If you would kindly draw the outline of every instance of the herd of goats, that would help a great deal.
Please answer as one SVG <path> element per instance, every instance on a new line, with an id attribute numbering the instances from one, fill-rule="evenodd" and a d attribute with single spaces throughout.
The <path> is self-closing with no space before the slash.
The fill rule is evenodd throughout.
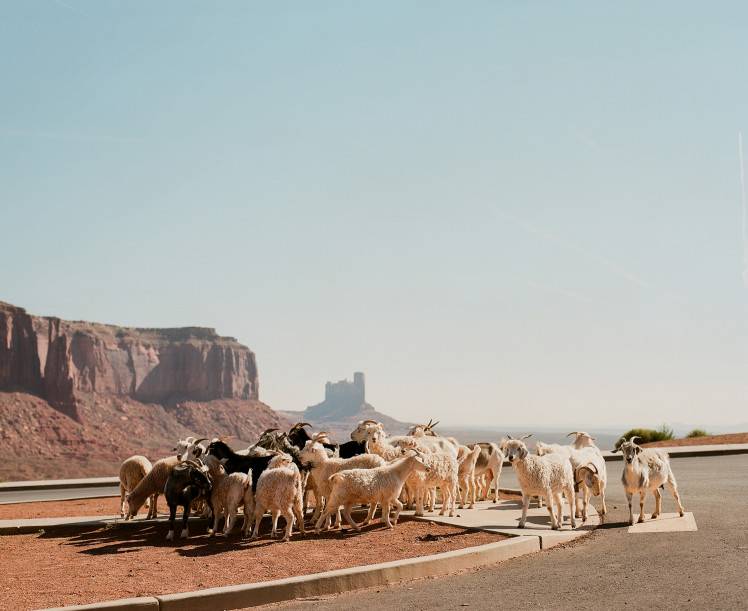
<path id="1" fill-rule="evenodd" d="M 494 504 L 498 499 L 498 482 L 504 459 L 515 468 L 522 495 L 522 514 L 518 527 L 524 528 L 530 500 L 537 496 L 538 506 L 547 505 L 553 530 L 563 527 L 563 496 L 570 507 L 570 526 L 576 529 L 578 517 L 586 521 L 590 496 L 600 496 L 601 514 L 605 514 L 606 465 L 601 452 L 594 443 L 595 438 L 584 432 L 568 433 L 575 436 L 570 445 L 536 443 L 536 455 L 531 455 L 524 441 L 529 435 L 496 443 L 459 444 L 454 438 L 441 436 L 434 431 L 435 423 L 413 426 L 406 436 L 388 436 L 381 421 L 361 420 L 346 444 L 332 443 L 327 430 L 310 436 L 303 421 L 286 432 L 268 428 L 254 445 L 236 452 L 226 443 L 227 437 L 214 439 L 189 437 L 176 443 L 175 454 L 151 464 L 143 455 L 125 459 L 120 468 L 121 516 L 130 520 L 146 504 L 149 518 L 157 517 L 157 497 L 163 493 L 170 511 L 168 541 L 173 539 L 177 507 L 184 507 L 181 537 L 188 537 L 187 522 L 191 508 L 212 519 L 211 536 L 217 532 L 220 519 L 224 520 L 222 535 L 228 535 L 234 526 L 239 508 L 243 507 L 243 533 L 245 537 L 254 522 L 251 540 L 257 540 L 261 519 L 267 511 L 272 515 L 271 537 L 276 537 L 278 517 L 282 514 L 286 525 L 283 541 L 288 541 L 295 521 L 302 537 L 305 533 L 305 516 L 310 495 L 314 496 L 314 511 L 311 518 L 316 533 L 330 528 L 334 516 L 336 528 L 341 526 L 341 514 L 355 531 L 371 522 L 379 505 L 382 523 L 393 528 L 403 507 L 415 508 L 416 516 L 436 509 L 438 488 L 441 498 L 441 514 L 454 515 L 456 506 L 472 508 L 476 500 L 489 498 L 492 489 Z M 667 484 L 675 497 L 681 517 L 684 513 L 666 451 L 639 447 L 634 437 L 621 443 L 624 465 L 622 481 L 629 505 L 631 525 L 634 521 L 633 494 L 640 494 L 640 522 L 644 521 L 644 498 L 651 491 L 657 504 L 652 519 L 660 513 L 661 497 L 660 488 Z M 357 505 L 369 505 L 368 515 L 360 527 L 350 514 Z"/>

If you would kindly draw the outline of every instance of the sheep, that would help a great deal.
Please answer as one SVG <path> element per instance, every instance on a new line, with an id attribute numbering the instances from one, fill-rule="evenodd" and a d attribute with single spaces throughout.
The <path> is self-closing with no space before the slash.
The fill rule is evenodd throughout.
<path id="1" fill-rule="evenodd" d="M 424 516 L 424 497 L 427 490 L 438 486 L 442 493 L 442 508 L 439 515 L 444 515 L 449 507 L 449 516 L 453 516 L 456 502 L 458 467 L 456 458 L 450 454 L 433 452 L 429 454 L 423 453 L 422 457 L 425 464 L 430 468 L 428 473 L 415 473 L 408 478 L 408 484 L 415 490 L 416 502 L 416 516 Z M 400 440 L 401 453 L 405 455 L 412 450 L 421 450 L 421 439 L 414 437 L 407 437 Z"/>
<path id="2" fill-rule="evenodd" d="M 506 456 L 516 471 L 522 494 L 523 509 L 518 527 L 524 529 L 530 500 L 533 495 L 541 496 L 545 499 L 551 520 L 551 528 L 556 530 L 561 528 L 563 521 L 563 505 L 562 494 L 566 496 L 570 509 L 572 530 L 576 528 L 576 522 L 574 511 L 573 471 L 569 460 L 562 455 L 557 453 L 541 456 L 534 456 L 530 454 L 523 440 L 531 435 L 526 435 L 516 440 L 510 437 L 506 445 Z M 558 505 L 557 516 L 554 512 L 554 501 Z"/>
<path id="3" fill-rule="evenodd" d="M 630 513 L 629 524 L 633 525 L 634 521 L 632 499 L 634 494 L 640 494 L 640 514 L 638 520 L 639 524 L 644 521 L 644 503 L 647 492 L 652 492 L 655 497 L 655 510 L 650 518 L 654 519 L 660 514 L 661 504 L 661 497 L 660 488 L 667 484 L 676 500 L 680 517 L 684 516 L 684 510 L 679 497 L 676 480 L 672 471 L 668 455 L 665 451 L 654 448 L 643 449 L 634 442 L 639 436 L 632 436 L 627 442 L 624 437 L 618 450 L 623 453 L 624 467 L 621 479 L 628 502 Z"/>
<path id="4" fill-rule="evenodd" d="M 262 517 L 266 511 L 270 511 L 272 516 L 271 538 L 275 538 L 278 516 L 282 514 L 287 523 L 283 542 L 289 541 L 295 515 L 299 525 L 301 536 L 305 535 L 304 521 L 302 511 L 302 491 L 301 476 L 298 468 L 289 454 L 275 452 L 276 456 L 271 461 L 266 470 L 260 475 L 255 496 L 255 503 L 254 512 L 255 526 L 250 540 L 257 540 Z"/>
<path id="5" fill-rule="evenodd" d="M 572 452 L 570 460 L 574 474 L 574 479 L 576 496 L 575 517 L 582 517 L 583 522 L 587 520 L 587 507 L 591 495 L 600 496 L 601 502 L 601 516 L 606 513 L 604 493 L 607 479 L 607 475 L 605 461 L 598 449 L 592 445 Z M 582 504 L 582 511 L 579 510 L 580 500 Z"/>
<path id="6" fill-rule="evenodd" d="M 151 497 L 151 502 L 148 513 L 147 518 L 148 519 L 157 517 L 157 505 L 158 495 L 163 493 L 167 479 L 173 467 L 181 461 L 175 456 L 171 456 L 157 461 L 153 464 L 152 468 L 136 487 L 133 491 L 126 495 L 126 500 L 128 504 L 128 519 L 134 517 L 147 499 Z"/>
<path id="7" fill-rule="evenodd" d="M 199 499 L 205 499 L 210 506 L 210 494 L 213 486 L 207 474 L 208 468 L 193 461 L 188 460 L 174 466 L 167 479 L 164 489 L 164 495 L 170 510 L 169 529 L 165 540 L 173 540 L 176 511 L 179 506 L 184 507 L 182 523 L 182 529 L 180 537 L 189 537 L 187 523 L 192 503 Z"/>
<path id="8" fill-rule="evenodd" d="M 430 468 L 424 464 L 421 453 L 417 451 L 413 455 L 393 461 L 382 466 L 369 469 L 353 469 L 341 471 L 330 476 L 331 494 L 324 511 L 316 522 L 315 531 L 318 535 L 322 525 L 339 507 L 343 507 L 343 514 L 348 522 L 358 533 L 362 528 L 354 521 L 350 514 L 352 508 L 357 504 L 370 503 L 369 520 L 373 514 L 371 509 L 380 503 L 382 509 L 382 521 L 389 528 L 393 528 L 397 521 L 403 506 L 398 497 L 405 481 L 412 472 L 429 472 Z M 389 510 L 393 504 L 396 508 L 394 519 L 390 521 Z"/>
<path id="9" fill-rule="evenodd" d="M 315 440 L 318 435 L 314 436 L 297 455 L 303 465 L 309 465 L 311 469 L 310 476 L 314 479 L 316 506 L 311 520 L 318 519 L 322 511 L 322 498 L 327 499 L 330 493 L 330 485 L 328 479 L 332 474 L 345 469 L 378 467 L 384 464 L 384 459 L 374 454 L 365 454 L 348 458 L 330 458 L 322 445 Z M 336 521 L 336 525 L 340 524 L 339 517 Z"/>
<path id="10" fill-rule="evenodd" d="M 462 492 L 459 508 L 463 508 L 465 504 L 469 494 L 472 494 L 471 502 L 468 508 L 473 508 L 476 497 L 476 490 L 475 473 L 476 463 L 481 452 L 481 447 L 477 445 L 464 456 L 458 463 L 458 485 Z"/>
<path id="11" fill-rule="evenodd" d="M 131 518 L 128 510 L 126 518 L 125 517 L 126 497 L 129 492 L 133 491 L 140 482 L 148 473 L 152 469 L 152 465 L 148 459 L 143 456 L 135 455 L 125 460 L 121 465 L 119 471 L 121 506 L 120 516 L 127 520 Z M 145 501 L 146 505 L 150 511 L 150 505 L 155 503 L 155 494 Z"/>

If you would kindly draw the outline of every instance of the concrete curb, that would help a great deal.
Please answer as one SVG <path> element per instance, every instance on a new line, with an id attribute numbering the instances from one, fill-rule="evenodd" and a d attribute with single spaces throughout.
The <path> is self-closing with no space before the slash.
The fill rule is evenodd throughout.
<path id="1" fill-rule="evenodd" d="M 234 586 L 158 597 L 161 611 L 209 611 L 219 609 L 233 609 L 307 597 L 338 593 L 351 590 L 381 585 L 438 574 L 473 568 L 502 561 L 540 550 L 537 537 L 518 537 L 495 543 L 429 556 L 328 572 L 313 575 L 240 586 Z"/>
<path id="2" fill-rule="evenodd" d="M 191 592 L 152 597 L 135 598 L 84 605 L 61 607 L 46 611 L 141 610 L 178 611 L 211 611 L 243 608 L 308 597 L 334 594 L 357 589 L 379 586 L 439 574 L 444 574 L 491 564 L 538 551 L 540 547 L 538 538 L 533 536 L 521 536 L 486 545 L 417 558 L 326 572 L 305 576 L 251 584 L 214 588 Z"/>

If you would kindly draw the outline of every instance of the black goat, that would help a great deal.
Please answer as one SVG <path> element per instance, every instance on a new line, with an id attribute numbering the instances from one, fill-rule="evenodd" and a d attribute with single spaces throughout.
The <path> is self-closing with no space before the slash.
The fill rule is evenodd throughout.
<path id="1" fill-rule="evenodd" d="M 305 422 L 299 422 L 290 429 L 287 435 L 288 440 L 299 450 L 303 449 L 306 443 L 312 439 L 307 432 L 304 427 L 308 426 L 313 428 L 312 424 Z M 319 442 L 327 449 L 333 452 L 336 452 L 339 446 L 335 443 L 329 443 Z"/>
<path id="2" fill-rule="evenodd" d="M 364 454 L 366 451 L 365 447 L 365 443 L 360 443 L 353 440 L 339 445 L 339 457 L 342 458 L 352 458 L 352 457 Z"/>
<path id="3" fill-rule="evenodd" d="M 192 461 L 187 461 L 174 466 L 167 479 L 164 490 L 164 495 L 170 511 L 169 530 L 166 539 L 173 540 L 177 506 L 184 506 L 183 525 L 180 537 L 188 537 L 187 523 L 192 503 L 197 500 L 205 500 L 212 511 L 211 496 L 212 485 L 210 479 L 198 464 Z"/>
<path id="4" fill-rule="evenodd" d="M 222 440 L 214 440 L 208 446 L 206 453 L 214 456 L 223 462 L 224 467 L 227 473 L 241 472 L 247 474 L 252 470 L 252 489 L 255 493 L 259 477 L 267 468 L 269 462 L 276 455 L 272 454 L 265 456 L 250 456 L 238 454 Z"/>

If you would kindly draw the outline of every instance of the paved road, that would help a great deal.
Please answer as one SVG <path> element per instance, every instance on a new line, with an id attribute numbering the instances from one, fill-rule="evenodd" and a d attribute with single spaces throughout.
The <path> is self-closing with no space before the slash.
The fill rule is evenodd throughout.
<path id="1" fill-rule="evenodd" d="M 69 500 L 85 498 L 90 498 L 109 497 L 113 496 L 120 497 L 119 485 L 110 485 L 112 486 L 92 487 L 76 487 L 56 489 L 50 489 L 44 488 L 33 490 L 0 490 L 0 504 L 58 500 Z"/>
<path id="2" fill-rule="evenodd" d="M 590 535 L 570 544 L 474 571 L 383 588 L 343 594 L 322 600 L 269 605 L 261 608 L 275 611 L 308 608 L 320 611 L 371 607 L 379 609 L 531 609 L 535 611 L 546 609 L 748 609 L 748 455 L 674 458 L 673 465 L 685 511 L 693 512 L 698 528 L 697 532 L 628 534 L 628 509 L 620 482 L 621 462 L 608 463 L 609 485 L 606 502 L 609 512 L 604 524 Z M 663 513 L 678 511 L 668 489 L 663 492 Z M 514 474 L 507 470 L 502 476 L 502 486 L 511 486 Z M 655 502 L 650 494 L 645 507 L 648 516 Z"/>

